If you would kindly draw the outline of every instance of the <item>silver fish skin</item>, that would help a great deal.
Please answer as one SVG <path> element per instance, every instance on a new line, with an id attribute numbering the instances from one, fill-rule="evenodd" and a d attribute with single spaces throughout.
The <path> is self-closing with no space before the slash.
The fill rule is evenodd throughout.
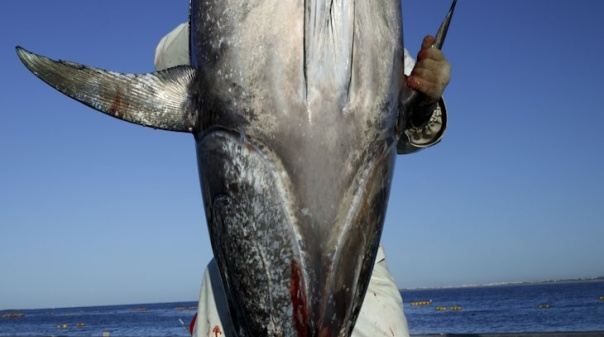
<path id="1" fill-rule="evenodd" d="M 63 61 L 54 61 L 17 47 L 18 56 L 34 74 L 61 92 L 97 110 L 127 121 L 160 129 L 193 133 L 196 144 L 201 190 L 213 252 L 220 270 L 236 332 L 240 336 L 344 337 L 351 334 L 370 279 L 386 212 L 398 140 L 397 121 L 401 121 L 401 96 L 404 89 L 400 4 L 398 0 L 293 0 L 193 0 L 190 7 L 191 53 L 193 66 L 184 66 L 144 75 L 121 74 Z"/>
<path id="2" fill-rule="evenodd" d="M 396 150 L 395 128 L 403 69 L 399 2 L 345 1 L 236 1 L 201 2 L 191 10 L 191 46 L 198 64 L 199 101 L 202 133 L 196 135 L 198 160 L 206 213 L 215 255 L 231 303 L 230 307 L 240 336 L 348 336 L 351 332 L 369 281 L 385 215 Z"/>

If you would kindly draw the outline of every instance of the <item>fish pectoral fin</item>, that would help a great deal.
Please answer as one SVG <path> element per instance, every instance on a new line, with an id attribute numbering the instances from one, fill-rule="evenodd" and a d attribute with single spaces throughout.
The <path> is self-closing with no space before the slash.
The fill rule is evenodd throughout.
<path id="1" fill-rule="evenodd" d="M 140 74 L 124 74 L 90 67 L 73 62 L 52 60 L 46 57 L 32 53 L 18 46 L 16 50 L 21 60 L 29 70 L 43 81 L 64 94 L 92 108 L 112 116 L 132 123 L 164 130 L 183 132 L 192 132 L 196 129 L 197 117 L 197 111 L 193 108 L 192 99 L 189 88 L 195 74 L 195 69 L 188 66 L 181 66 L 154 73 Z"/>

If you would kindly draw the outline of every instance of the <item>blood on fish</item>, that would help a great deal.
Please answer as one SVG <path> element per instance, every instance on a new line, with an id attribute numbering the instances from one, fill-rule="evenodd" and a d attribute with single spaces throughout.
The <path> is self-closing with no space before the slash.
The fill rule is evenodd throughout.
<path id="1" fill-rule="evenodd" d="M 308 315 L 307 300 L 303 283 L 303 278 L 301 269 L 299 265 L 296 261 L 292 261 L 291 268 L 291 276 L 290 291 L 292 302 L 294 322 L 299 337 L 308 337 Z"/>
<path id="2" fill-rule="evenodd" d="M 121 92 L 118 90 L 116 90 L 115 98 L 112 103 L 108 110 L 108 113 L 117 117 L 119 117 L 119 110 L 121 103 Z"/>

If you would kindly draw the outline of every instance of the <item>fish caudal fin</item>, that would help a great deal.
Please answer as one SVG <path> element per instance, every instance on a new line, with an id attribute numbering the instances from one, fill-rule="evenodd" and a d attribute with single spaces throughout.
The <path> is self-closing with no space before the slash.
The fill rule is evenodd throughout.
<path id="1" fill-rule="evenodd" d="M 194 77 L 195 72 L 194 68 L 187 66 L 180 66 L 159 72 L 136 75 L 118 73 L 90 67 L 73 62 L 52 60 L 46 57 L 34 54 L 18 46 L 16 50 L 20 59 L 32 73 L 51 86 L 66 95 L 92 108 L 117 118 L 133 123 L 154 128 L 182 132 L 194 132 L 197 121 L 197 112 L 193 107 L 189 86 Z"/>

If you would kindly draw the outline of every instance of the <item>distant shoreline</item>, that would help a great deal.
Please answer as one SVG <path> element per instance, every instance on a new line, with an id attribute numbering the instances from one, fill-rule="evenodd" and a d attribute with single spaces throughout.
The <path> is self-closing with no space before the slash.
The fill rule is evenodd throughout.
<path id="1" fill-rule="evenodd" d="M 400 288 L 399 291 L 414 291 L 421 290 L 444 289 L 467 288 L 492 287 L 508 286 L 529 285 L 538 285 L 554 283 L 560 284 L 563 283 L 594 282 L 604 281 L 604 276 L 598 276 L 600 277 L 586 278 L 565 279 L 557 280 L 551 280 L 529 281 L 507 282 L 494 283 L 476 284 L 457 285 L 449 286 L 422 287 L 408 288 Z"/>
<path id="2" fill-rule="evenodd" d="M 553 280 L 531 281 L 509 282 L 481 284 L 472 284 L 448 286 L 423 287 L 409 288 L 399 288 L 399 291 L 415 291 L 426 290 L 449 289 L 479 288 L 482 287 L 499 287 L 525 285 L 535 285 L 555 283 L 561 284 L 564 283 L 592 282 L 604 281 L 604 276 L 598 276 L 600 277 Z M 22 312 L 36 310 L 55 310 L 81 308 L 96 307 L 123 306 L 143 306 L 167 304 L 197 303 L 197 300 L 191 300 L 189 301 L 161 302 L 153 303 L 134 303 L 112 304 L 90 305 L 67 307 L 41 308 L 24 308 L 16 309 L 14 308 L 0 309 L 0 314 L 4 314 L 14 312 Z"/>

